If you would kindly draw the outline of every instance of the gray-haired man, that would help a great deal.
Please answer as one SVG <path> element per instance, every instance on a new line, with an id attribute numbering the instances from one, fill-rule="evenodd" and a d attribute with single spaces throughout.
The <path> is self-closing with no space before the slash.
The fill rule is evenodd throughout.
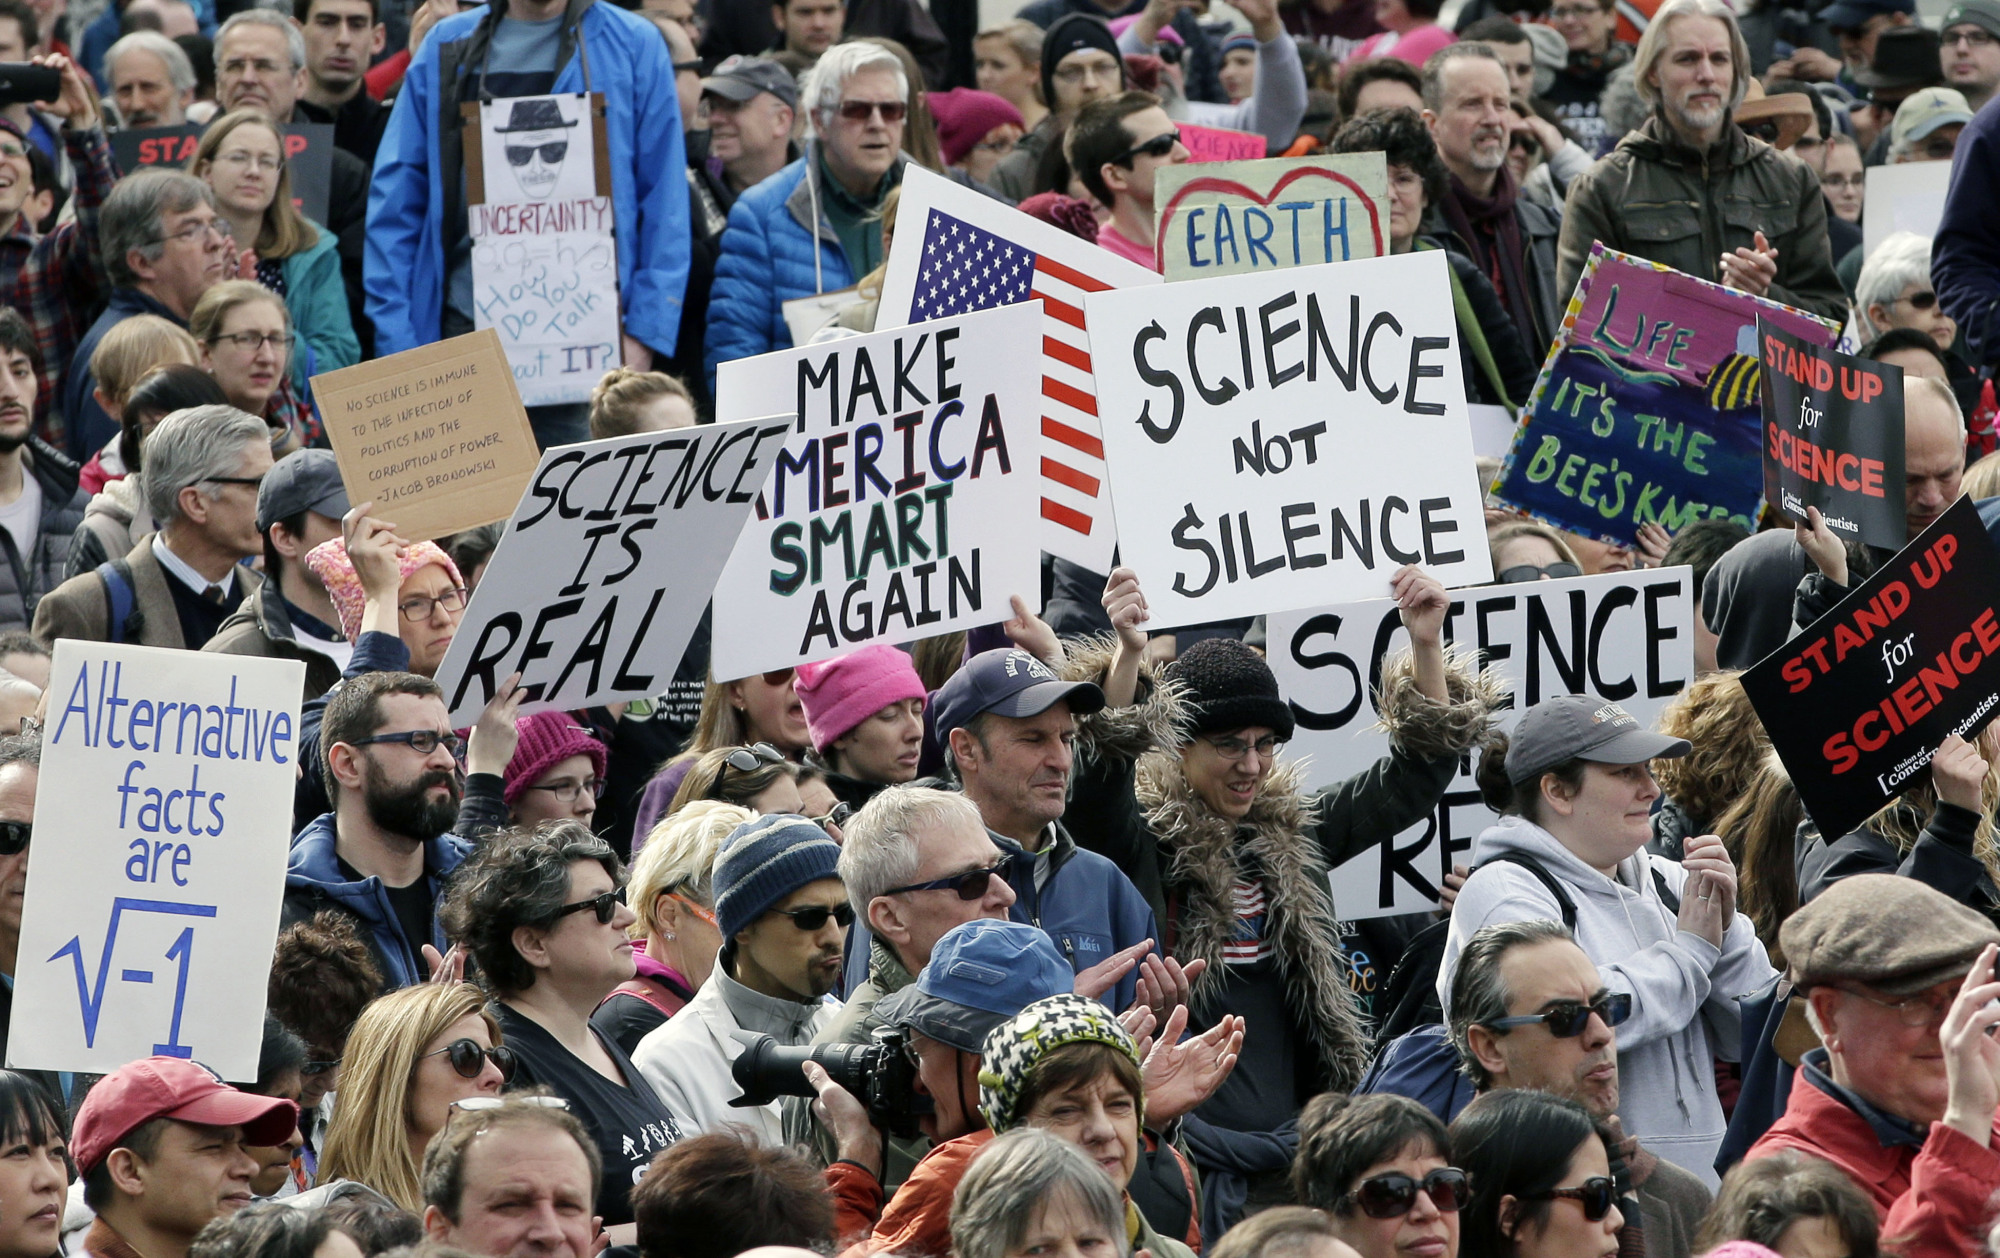
<path id="1" fill-rule="evenodd" d="M 123 124 L 127 128 L 177 126 L 186 122 L 185 107 L 192 102 L 198 79 L 185 51 L 158 31 L 137 31 L 116 41 L 105 54 L 104 71 L 109 87 L 108 93 L 117 107 Z"/>

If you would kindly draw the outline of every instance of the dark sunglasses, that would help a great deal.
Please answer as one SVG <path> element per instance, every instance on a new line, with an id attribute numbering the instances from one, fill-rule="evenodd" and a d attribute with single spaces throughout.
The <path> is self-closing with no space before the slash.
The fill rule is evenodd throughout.
<path id="1" fill-rule="evenodd" d="M 1606 1217 L 1615 1203 L 1616 1193 L 1614 1181 L 1606 1177 L 1594 1177 L 1575 1187 L 1557 1188 L 1527 1196 L 1529 1200 L 1573 1199 L 1580 1202 L 1585 1219 L 1590 1222 L 1600 1222 Z"/>
<path id="2" fill-rule="evenodd" d="M 1122 166 L 1128 166 L 1140 155 L 1161 159 L 1168 157 L 1181 140 L 1180 130 L 1175 129 L 1127 149 L 1112 159 L 1113 163 Z"/>
<path id="3" fill-rule="evenodd" d="M 851 805 L 844 802 L 837 802 L 831 811 L 823 816 L 809 818 L 813 823 L 824 831 L 828 831 L 830 827 L 843 827 L 855 811 Z"/>
<path id="4" fill-rule="evenodd" d="M 892 888 L 882 894 L 893 894 L 947 890 L 955 891 L 959 899 L 966 901 L 980 900 L 987 893 L 991 878 L 995 876 L 1006 879 L 1013 862 L 1004 856 L 999 862 L 991 866 L 966 871 L 962 873 L 921 883 Z"/>
<path id="5" fill-rule="evenodd" d="M 1504 1017 L 1484 1024 L 1490 1029 L 1501 1030 L 1544 1023 L 1555 1038 L 1571 1038 L 1581 1035 L 1586 1028 L 1591 1015 L 1595 1014 L 1609 1027 L 1617 1027 L 1630 1017 L 1633 997 L 1628 993 L 1609 993 L 1588 1005 L 1575 1002 L 1559 1002 L 1540 1014 Z"/>
<path id="6" fill-rule="evenodd" d="M 856 917 L 851 904 L 843 903 L 835 907 L 817 906 L 791 910 L 772 909 L 771 912 L 790 918 L 795 926 L 801 931 L 810 932 L 821 930 L 830 918 L 844 929 L 852 925 Z"/>
<path id="7" fill-rule="evenodd" d="M 604 892 L 585 900 L 561 906 L 556 915 L 558 919 L 565 916 L 591 910 L 599 923 L 609 925 L 623 899 L 623 889 L 618 889 Z"/>
<path id="8" fill-rule="evenodd" d="M 795 673 L 791 668 L 782 669 L 765 672 L 760 675 L 765 684 L 775 687 L 789 683 L 794 679 Z"/>
<path id="9" fill-rule="evenodd" d="M 1518 565 L 1501 571 L 1496 579 L 1501 583 L 1517 583 L 1539 581 L 1544 575 L 1555 580 L 1583 575 L 1578 565 L 1565 562 L 1558 562 L 1544 567 L 1529 565 Z"/>
<path id="10" fill-rule="evenodd" d="M 907 107 L 904 102 L 880 102 L 844 100 L 837 107 L 838 115 L 845 120 L 858 123 L 867 123 L 872 115 L 879 110 L 883 123 L 892 125 L 904 120 Z"/>
<path id="11" fill-rule="evenodd" d="M 1914 310 L 1929 310 L 1937 304 L 1937 297 L 1935 291 L 1919 291 L 1905 299 Z"/>
<path id="12" fill-rule="evenodd" d="M 721 789 L 731 769 L 741 774 L 750 773 L 765 765 L 780 765 L 786 763 L 786 757 L 772 745 L 761 742 L 749 746 L 736 748 L 727 754 L 718 770 L 714 783 L 709 792 L 709 798 L 722 801 Z"/>
<path id="13" fill-rule="evenodd" d="M 452 1041 L 444 1048 L 425 1055 L 425 1057 L 449 1053 L 449 1062 L 456 1073 L 467 1079 L 476 1079 L 482 1073 L 486 1062 L 490 1061 L 499 1072 L 504 1082 L 511 1081 L 516 1069 L 517 1061 L 514 1051 L 504 1046 L 483 1046 L 468 1037 Z"/>
<path id="14" fill-rule="evenodd" d="M 32 823 L 27 821 L 0 821 L 0 856 L 13 856 L 25 851 L 30 843 L 32 831 Z"/>
<path id="15" fill-rule="evenodd" d="M 1438 1211 L 1449 1213 L 1459 1211 L 1470 1199 L 1469 1181 L 1465 1172 L 1457 1168 L 1443 1167 L 1432 1171 L 1420 1181 L 1399 1173 L 1380 1175 L 1363 1181 L 1343 1200 L 1353 1202 L 1367 1217 L 1381 1219 L 1400 1217 L 1412 1210 L 1419 1190 L 1428 1195 Z"/>
<path id="16" fill-rule="evenodd" d="M 544 164 L 553 165 L 561 163 L 564 159 L 569 141 L 563 140 L 537 145 L 520 146 L 512 145 L 504 145 L 508 162 L 513 166 L 520 167 L 530 163 L 538 151 Z"/>

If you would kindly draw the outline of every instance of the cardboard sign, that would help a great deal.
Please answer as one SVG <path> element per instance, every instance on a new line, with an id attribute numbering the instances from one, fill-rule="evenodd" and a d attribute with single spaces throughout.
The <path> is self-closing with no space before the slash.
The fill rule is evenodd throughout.
<path id="1" fill-rule="evenodd" d="M 1954 163 L 1949 161 L 1919 161 L 1869 167 L 1865 172 L 1864 209 L 1862 220 L 1864 259 L 1888 236 L 1899 231 L 1909 231 L 1928 239 L 1934 237 L 1941 219 Z"/>
<path id="2" fill-rule="evenodd" d="M 1904 395 L 1901 369 L 1804 342 L 1761 320 L 1765 495 L 1793 523 L 1805 523 L 1807 507 L 1819 508 L 1829 528 L 1840 537 L 1895 551 L 1908 540 L 1904 503 Z"/>
<path id="3" fill-rule="evenodd" d="M 1099 347 L 1099 380 L 1123 562 L 1146 576 L 1152 627 L 1164 628 L 1383 595 L 1396 568 L 1419 563 L 1449 586 L 1486 581 L 1491 571 L 1457 349 L 1457 329 L 1444 256 L 1434 251 L 1091 295 L 1087 315 Z"/>
<path id="4" fill-rule="evenodd" d="M 1183 122 L 1179 124 L 1180 139 L 1189 152 L 1191 161 L 1196 163 L 1227 162 L 1262 159 L 1267 155 L 1268 143 L 1263 135 L 1230 129 L 1201 126 Z"/>
<path id="5" fill-rule="evenodd" d="M 601 97 L 584 93 L 558 96 L 496 99 L 478 104 L 476 125 L 468 124 L 467 167 L 480 173 L 467 179 L 468 229 L 471 238 L 475 327 L 498 331 L 525 406 L 586 402 L 603 374 L 621 361 L 617 253 Z"/>
<path id="6" fill-rule="evenodd" d="M 1551 696 L 1586 692 L 1613 700 L 1649 726 L 1694 676 L 1692 626 L 1696 599 L 1691 568 L 1673 568 L 1491 586 L 1458 592 L 1445 623 L 1446 640 L 1462 650 L 1474 651 L 1510 688 L 1513 705 L 1501 714 L 1500 728 L 1511 729 L 1521 712 Z M 1372 601 L 1272 615 L 1268 621 L 1268 660 L 1298 724 L 1288 751 L 1308 761 L 1308 784 L 1327 788 L 1367 770 L 1391 750 L 1374 702 L 1384 661 L 1406 649 L 1409 640 L 1393 600 Z M 1390 834 L 1330 872 L 1336 912 L 1344 921 L 1437 908 L 1440 882 L 1455 862 L 1464 863 L 1477 836 L 1497 819 L 1480 798 L 1471 757 L 1466 757 L 1430 819 L 1399 834 Z"/>
<path id="7" fill-rule="evenodd" d="M 305 217 L 322 226 L 326 224 L 329 205 L 335 129 L 331 125 L 306 123 L 283 126 L 286 164 L 290 174 L 294 204 Z M 114 158 L 122 174 L 157 165 L 185 170 L 194 158 L 204 126 L 190 123 L 177 126 L 114 130 L 108 133 Z M 248 247 L 255 242 L 237 241 L 238 247 Z"/>
<path id="8" fill-rule="evenodd" d="M 513 511 L 537 466 L 537 445 L 496 334 L 487 329 L 313 377 L 312 384 L 351 502 L 375 501 L 375 515 L 396 525 L 398 534 L 409 540 L 430 539 L 506 517 Z"/>
<path id="9" fill-rule="evenodd" d="M 872 642 L 893 644 L 1005 620 L 1014 593 L 1036 602 L 1041 580 L 1038 539 L 1024 524 L 1035 516 L 1037 462 L 1044 448 L 1034 422 L 1039 403 L 1033 374 L 1020 369 L 1039 352 L 1042 314 L 1031 305 L 1013 305 L 721 364 L 717 378 L 717 421 L 782 411 L 798 417 L 751 521 L 743 528 L 715 590 L 711 667 L 721 681 L 840 654 Z"/>
<path id="10" fill-rule="evenodd" d="M 1161 282 L 1158 274 L 985 196 L 913 165 L 906 169 L 897 218 L 905 239 L 923 241 L 923 247 L 892 250 L 879 307 L 877 330 L 1024 302 L 1042 302 L 1041 349 L 1015 365 L 1039 379 L 1039 421 L 1044 443 L 1039 472 L 1039 543 L 1044 551 L 1097 572 L 1109 573 L 1116 538 L 1105 474 L 1091 346 L 1083 313 L 1083 295 L 1109 288 L 1152 286 Z"/>
<path id="11" fill-rule="evenodd" d="M 1166 167 L 1159 172 L 1155 193 L 1158 205 L 1156 237 L 1163 274 L 1171 281 L 1376 257 L 1390 251 L 1386 159 L 1380 152 Z"/>
<path id="12" fill-rule="evenodd" d="M 508 675 L 520 670 L 526 697 L 522 710 L 572 709 L 650 697 L 665 689 L 704 611 L 706 600 L 793 426 L 789 416 L 634 435 L 552 449 L 543 458 L 479 584 L 437 674 L 457 727 L 471 723 Z"/>
<path id="13" fill-rule="evenodd" d="M 1520 509 L 1558 528 L 1630 547 L 1643 524 L 1656 522 L 1672 532 L 1700 519 L 1729 518 L 1753 531 L 1763 504 L 1758 317 L 1812 345 L 1832 345 L 1837 329 L 1810 314 L 1705 281 L 1598 245 L 1594 249 L 1543 367 L 1495 490 L 1496 504 Z"/>
<path id="14" fill-rule="evenodd" d="M 1925 779 L 1930 759 L 1947 732 L 1972 740 L 2000 708 L 2000 617 L 1995 609 L 2000 582 L 2000 555 L 1970 499 L 1962 496 L 1942 517 L 1820 619 L 1745 673 L 1741 680 L 1816 825 L 1829 840 L 1848 833 L 1906 788 Z"/>
<path id="15" fill-rule="evenodd" d="M 304 665 L 296 661 L 66 640 L 55 643 L 22 922 L 8 1046 L 8 1067 L 102 1073 L 150 1054 L 194 1058 L 230 1080 L 256 1080 L 269 966 L 277 933 L 287 857 Z"/>

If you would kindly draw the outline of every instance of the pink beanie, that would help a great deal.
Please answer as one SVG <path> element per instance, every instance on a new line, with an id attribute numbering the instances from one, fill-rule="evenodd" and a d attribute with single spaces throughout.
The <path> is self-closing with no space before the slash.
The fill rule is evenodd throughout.
<path id="1" fill-rule="evenodd" d="M 813 747 L 821 753 L 882 708 L 909 699 L 925 700 L 927 692 L 908 655 L 894 646 L 868 645 L 843 656 L 797 666 L 795 692 L 803 706 Z"/>
<path id="2" fill-rule="evenodd" d="M 341 539 L 334 538 L 314 548 L 304 558 L 305 566 L 319 578 L 338 612 L 341 630 L 350 642 L 358 639 L 365 603 L 363 587 Z M 463 587 L 464 581 L 449 555 L 432 540 L 410 544 L 399 558 L 400 578 L 405 581 L 414 573 L 431 563 L 443 566 L 456 586 Z"/>
<path id="3" fill-rule="evenodd" d="M 1704 1258 L 1780 1258 L 1776 1251 L 1756 1242 L 1744 1240 L 1737 1240 L 1725 1243 L 1707 1252 Z"/>
<path id="4" fill-rule="evenodd" d="M 997 95 L 970 88 L 960 88 L 928 93 L 925 99 L 936 121 L 943 158 L 948 165 L 956 165 L 965 159 L 993 128 L 1005 124 L 1025 127 L 1024 119 L 1015 106 Z"/>
<path id="5" fill-rule="evenodd" d="M 519 740 L 516 752 L 505 769 L 503 797 L 509 808 L 545 773 L 564 760 L 579 754 L 589 756 L 594 773 L 600 781 L 605 777 L 608 754 L 605 745 L 568 712 L 551 709 L 520 718 L 517 722 Z"/>

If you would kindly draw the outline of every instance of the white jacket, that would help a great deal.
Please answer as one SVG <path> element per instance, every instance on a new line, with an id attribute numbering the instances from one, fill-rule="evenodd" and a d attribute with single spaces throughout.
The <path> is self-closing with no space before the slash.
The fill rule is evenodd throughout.
<path id="1" fill-rule="evenodd" d="M 731 1074 L 732 1064 L 744 1048 L 732 1033 L 741 1028 L 723 993 L 723 971 L 720 963 L 690 1002 L 664 1024 L 642 1038 L 631 1058 L 687 1137 L 734 1125 L 747 1130 L 766 1147 L 784 1147 L 782 1112 L 779 1102 L 757 1107 L 732 1107 L 728 1103 L 742 1095 Z M 841 1003 L 830 996 L 811 1009 L 800 1005 L 796 1029 L 782 1034 L 779 1027 L 756 1028 L 775 1034 L 782 1045 L 806 1045 L 836 1015 Z"/>
<path id="2" fill-rule="evenodd" d="M 1506 817 L 1480 835 L 1472 853 L 1475 864 L 1509 852 L 1526 853 L 1564 886 L 1576 908 L 1575 940 L 1597 965 L 1606 989 L 1633 995 L 1632 1015 L 1617 1029 L 1621 1091 L 1619 1113 L 1625 1130 L 1652 1151 L 1701 1177 L 1712 1190 L 1720 1183 L 1713 1165 L 1726 1125 L 1716 1092 L 1712 1058 L 1738 1060 L 1741 1036 L 1740 998 L 1764 986 L 1777 975 L 1749 920 L 1739 912 L 1725 931 L 1722 949 L 1677 928 L 1676 915 L 1661 901 L 1651 873 L 1656 868 L 1677 897 L 1687 876 L 1680 864 L 1639 851 L 1618 866 L 1615 881 L 1587 865 L 1545 830 L 1519 817 Z M 1505 861 L 1479 868 L 1461 891 L 1454 906 L 1437 987 L 1448 1018 L 1451 986 L 1459 955 L 1469 937 L 1487 925 L 1529 919 L 1561 920 L 1560 907 L 1534 873 Z"/>

